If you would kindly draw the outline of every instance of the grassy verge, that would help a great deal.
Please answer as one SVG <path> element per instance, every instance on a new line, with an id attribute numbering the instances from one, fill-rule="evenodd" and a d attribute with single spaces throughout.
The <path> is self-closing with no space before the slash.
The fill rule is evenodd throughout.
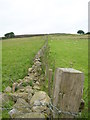
<path id="1" fill-rule="evenodd" d="M 2 41 L 2 90 L 4 90 L 8 85 L 11 86 L 12 86 L 12 83 L 18 81 L 18 79 L 22 79 L 26 74 L 27 76 L 27 71 L 29 67 L 31 67 L 33 63 L 33 59 L 38 50 L 41 48 L 44 43 L 44 41 L 42 37 L 32 37 L 30 38 L 24 38 L 10 39 Z M 14 104 L 12 100 L 9 100 L 9 103 L 4 104 L 5 108 L 8 108 L 8 111 L 7 109 L 3 110 L 2 114 L 2 118 L 9 118 L 9 114 L 7 113 L 11 110 L 9 110 L 12 105 L 13 107 L 13 103 Z M 30 85 L 32 84 L 31 82 Z"/>
<path id="2" fill-rule="evenodd" d="M 30 38 L 22 38 L 12 39 L 4 40 L 2 43 L 2 89 L 4 90 L 6 86 L 10 85 L 11 86 L 13 82 L 19 80 L 17 79 L 22 79 L 26 74 L 27 76 L 27 70 L 30 66 L 31 67 L 33 60 L 34 57 L 37 52 L 41 47 L 44 43 L 44 40 L 42 40 L 42 37 L 32 37 Z"/>
<path id="3" fill-rule="evenodd" d="M 2 91 L 2 40 L 0 40 L 0 91 Z"/>
<path id="4" fill-rule="evenodd" d="M 54 73 L 55 73 L 55 69 L 58 67 L 71 68 L 71 67 L 75 69 L 79 70 L 83 72 L 85 76 L 84 87 L 84 91 L 83 98 L 85 101 L 85 107 L 82 113 L 82 116 L 80 117 L 84 118 L 88 117 L 88 43 L 87 36 L 69 35 L 51 35 L 47 38 L 49 38 L 49 44 L 50 50 L 48 58 L 49 68 L 52 68 Z M 33 59 L 33 58 L 39 49 L 40 49 L 44 42 L 44 40 L 42 40 L 42 37 L 31 37 L 33 38 L 28 38 L 12 39 L 3 41 L 2 56 L 2 76 L 3 82 L 2 80 L 3 86 L 3 91 L 7 85 L 12 85 L 12 82 L 16 81 L 21 78 L 22 79 L 27 73 L 28 66 L 29 67 L 31 67 Z M 47 92 L 48 92 L 48 81 L 46 80 L 42 89 L 43 90 Z M 6 113 L 8 115 L 6 110 L 5 114 L 3 114 L 4 117 Z M 54 78 L 54 74 L 53 74 L 53 75 Z"/>
<path id="5" fill-rule="evenodd" d="M 50 68 L 52 68 L 54 72 L 57 67 L 72 68 L 79 70 L 83 72 L 85 76 L 84 87 L 84 91 L 83 98 L 85 101 L 85 107 L 82 113 L 82 118 L 88 117 L 88 40 L 86 36 L 81 36 L 81 37 L 76 35 L 76 36 L 74 35 L 72 36 L 50 36 L 49 39 L 50 53 L 49 58 L 50 64 L 49 62 Z M 53 61 L 55 60 L 55 65 L 50 61 L 54 60 Z"/>

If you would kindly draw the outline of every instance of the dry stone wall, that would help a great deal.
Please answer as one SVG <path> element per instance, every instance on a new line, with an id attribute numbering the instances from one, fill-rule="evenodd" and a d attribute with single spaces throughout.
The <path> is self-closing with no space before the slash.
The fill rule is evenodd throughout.
<path id="1" fill-rule="evenodd" d="M 12 100 L 14 101 L 14 104 L 11 109 L 8 113 L 10 116 L 10 118 L 44 118 L 49 117 L 50 113 L 50 111 L 48 107 L 49 102 L 50 104 L 50 99 L 46 92 L 42 91 L 41 88 L 41 81 L 45 80 L 44 73 L 41 71 L 43 71 L 42 58 L 44 55 L 47 48 L 47 41 L 44 46 L 39 50 L 34 59 L 34 63 L 31 68 L 28 69 L 28 73 L 27 76 L 24 77 L 22 81 L 21 79 L 17 82 L 13 83 L 12 88 L 9 86 L 5 89 L 4 94 L 3 92 L 1 96 L 0 94 L 0 99 L 1 97 L 3 103 L 2 105 L 2 109 L 4 106 L 4 102 L 7 102 L 7 101 Z"/>
<path id="2" fill-rule="evenodd" d="M 51 102 L 51 95 L 52 91 L 51 90 L 52 70 L 48 69 L 48 60 L 47 62 L 48 54 L 48 41 L 46 41 L 43 47 L 39 50 L 34 59 L 34 63 L 31 68 L 28 69 L 28 74 L 22 80 L 20 79 L 16 82 L 12 84 L 12 89 L 9 85 L 5 90 L 4 93 L 0 94 L 0 111 L 6 109 L 10 111 L 8 113 L 10 117 L 11 118 L 52 118 L 52 114 L 53 116 L 53 118 L 73 118 L 77 116 L 79 111 L 81 111 L 82 108 L 84 108 L 84 101 L 80 98 L 82 98 L 83 90 L 83 85 L 84 77 L 82 72 L 73 69 L 67 68 L 69 69 L 63 68 L 57 68 L 55 73 L 53 87 L 53 99 Z M 48 88 L 49 97 L 46 92 L 41 90 L 42 86 L 42 81 L 44 81 L 47 79 L 46 76 L 48 76 L 48 85 L 49 89 Z M 6 102 L 8 105 L 10 100 L 14 101 L 14 105 L 8 108 L 5 108 Z M 2 102 L 2 107 L 1 105 Z M 53 101 L 53 105 L 52 103 Z"/>

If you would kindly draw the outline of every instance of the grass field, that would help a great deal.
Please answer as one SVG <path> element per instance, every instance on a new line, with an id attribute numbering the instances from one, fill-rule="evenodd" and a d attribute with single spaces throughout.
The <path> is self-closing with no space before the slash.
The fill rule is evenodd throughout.
<path id="1" fill-rule="evenodd" d="M 2 90 L 4 90 L 6 86 L 10 85 L 11 86 L 13 82 L 19 80 L 17 79 L 22 79 L 27 73 L 28 68 L 31 67 L 33 59 L 38 50 L 39 50 L 44 43 L 44 41 L 42 37 L 32 37 L 30 38 L 21 38 L 13 39 L 3 40 L 2 45 Z"/>
<path id="2" fill-rule="evenodd" d="M 2 41 L 0 39 L 0 90 L 1 92 L 2 84 Z"/>
<path id="3" fill-rule="evenodd" d="M 55 35 L 53 37 L 53 35 L 49 37 L 50 54 L 50 58 L 49 59 L 50 63 L 48 64 L 50 64 L 50 68 L 54 69 L 55 72 L 55 68 L 60 67 L 69 68 L 73 67 L 72 68 L 79 70 L 83 72 L 85 76 L 84 87 L 84 93 L 83 98 L 85 101 L 85 109 L 83 110 L 82 117 L 88 117 L 88 40 L 86 36 L 68 35 L 69 36 L 63 35 L 57 35 L 59 36 Z M 53 61 L 55 61 L 55 65 L 54 67 Z"/>
<path id="4" fill-rule="evenodd" d="M 64 67 L 66 68 L 71 67 L 73 68 L 81 71 L 84 72 L 85 77 L 84 86 L 84 93 L 83 98 L 85 101 L 85 107 L 82 114 L 82 117 L 87 117 L 88 115 L 88 41 L 86 36 L 70 35 L 50 35 L 49 37 L 48 35 L 50 51 L 49 54 L 49 68 L 52 68 L 54 72 L 56 68 L 59 67 Z M 30 66 L 31 67 L 34 56 L 44 43 L 43 37 L 33 37 L 29 38 L 21 38 L 4 40 L 2 43 L 2 84 L 3 91 L 6 86 L 11 85 L 13 81 L 16 81 L 21 78 L 21 79 L 27 74 L 27 70 Z M 7 113 L 6 112 L 3 116 L 7 115 Z"/>
<path id="5" fill-rule="evenodd" d="M 11 39 L 3 40 L 2 43 L 2 90 L 4 90 L 8 85 L 11 86 L 14 81 L 18 81 L 18 79 L 20 79 L 24 78 L 25 75 L 27 75 L 27 71 L 29 67 L 31 67 L 33 63 L 33 59 L 35 55 L 42 46 L 43 46 L 44 42 L 43 38 L 41 37 L 32 37 L 30 38 L 23 38 Z M 2 118 L 9 118 L 8 110 L 4 110 L 2 113 Z M 8 104 L 6 103 L 4 106 L 7 108 L 11 108 L 9 107 L 14 105 L 13 101 L 10 100 Z"/>

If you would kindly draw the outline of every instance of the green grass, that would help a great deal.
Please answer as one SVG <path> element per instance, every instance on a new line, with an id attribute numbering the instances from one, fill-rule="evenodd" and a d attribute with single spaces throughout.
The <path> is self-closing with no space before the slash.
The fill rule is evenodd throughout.
<path id="1" fill-rule="evenodd" d="M 4 90 L 8 85 L 11 86 L 12 86 L 12 83 L 18 81 L 18 79 L 23 79 L 26 74 L 27 76 L 27 71 L 29 67 L 31 67 L 33 63 L 33 59 L 35 55 L 42 46 L 44 43 L 44 41 L 42 37 L 33 37 L 29 38 L 23 38 L 11 39 L 3 40 L 2 43 L 2 90 Z M 7 113 L 11 110 L 7 110 L 5 109 L 2 113 L 2 118 L 9 118 L 9 114 Z M 8 104 L 5 104 L 6 109 L 7 108 L 11 108 L 9 107 L 12 106 L 13 101 L 11 99 Z M 26 86 L 25 82 L 24 84 L 23 82 L 23 86 Z M 31 81 L 30 84 L 31 85 L 32 85 Z"/>
<path id="2" fill-rule="evenodd" d="M 0 39 L 0 91 L 2 91 L 2 41 Z"/>
<path id="3" fill-rule="evenodd" d="M 65 36 L 63 35 L 59 36 L 61 35 L 56 35 L 54 36 L 50 36 L 49 39 L 50 52 L 49 55 L 49 60 L 50 64 L 49 62 L 50 68 L 51 68 L 55 71 L 56 68 L 58 67 L 71 68 L 71 67 L 75 69 L 79 70 L 83 72 L 85 76 L 84 87 L 84 91 L 83 98 L 85 101 L 85 107 L 82 113 L 82 117 L 88 117 L 88 40 L 86 36 L 80 36 L 82 37 L 75 35 L 70 36 L 72 35 Z M 55 66 L 53 63 L 54 60 Z"/>
<path id="4" fill-rule="evenodd" d="M 9 100 L 9 101 L 5 103 L 3 107 L 5 108 L 2 112 L 2 118 L 9 118 L 9 114 L 8 113 L 11 109 L 14 104 L 15 103 L 11 100 Z M 7 108 L 8 108 L 8 109 L 7 110 Z"/>
<path id="5" fill-rule="evenodd" d="M 3 40 L 2 45 L 2 90 L 4 90 L 6 86 L 10 85 L 11 86 L 13 82 L 17 81 L 18 79 L 22 79 L 26 74 L 27 76 L 27 71 L 30 66 L 31 68 L 32 62 L 33 64 L 33 59 L 38 50 L 41 48 L 44 43 L 44 41 L 42 37 L 32 37 L 30 38 L 21 38 L 11 39 Z"/>
<path id="6" fill-rule="evenodd" d="M 49 35 L 49 45 L 50 49 L 48 63 L 49 61 L 49 68 L 52 68 L 55 74 L 55 69 L 58 67 L 62 67 L 67 68 L 71 67 L 75 69 L 79 70 L 83 72 L 85 76 L 84 87 L 84 91 L 83 98 L 85 101 L 85 107 L 82 113 L 82 118 L 88 117 L 88 43 L 87 36 L 83 35 Z M 27 69 L 32 66 L 33 62 L 32 62 L 34 57 L 37 52 L 41 47 L 44 43 L 44 41 L 42 37 L 30 37 L 32 38 L 28 38 L 12 39 L 4 40 L 2 43 L 3 47 L 2 48 L 2 84 L 3 82 L 2 86 L 3 90 L 4 90 L 6 86 L 10 85 L 11 86 L 14 81 L 18 81 L 18 79 L 22 79 L 26 74 L 27 76 Z M 45 81 L 44 87 L 41 88 L 47 92 L 48 92 L 47 86 L 49 82 Z M 3 115 L 4 118 L 6 113 L 7 117 L 8 116 L 7 111 Z M 32 83 L 29 84 L 32 86 Z"/>

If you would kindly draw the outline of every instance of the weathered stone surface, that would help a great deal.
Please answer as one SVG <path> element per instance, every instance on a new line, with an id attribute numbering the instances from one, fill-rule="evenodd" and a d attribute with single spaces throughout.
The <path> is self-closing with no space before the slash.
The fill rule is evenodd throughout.
<path id="1" fill-rule="evenodd" d="M 34 89 L 32 90 L 34 90 L 34 94 L 35 94 L 40 90 Z"/>
<path id="2" fill-rule="evenodd" d="M 37 80 L 36 85 L 40 85 L 40 84 Z"/>
<path id="3" fill-rule="evenodd" d="M 28 81 L 28 82 L 32 80 L 33 80 L 34 75 L 33 77 L 33 75 L 28 75 L 30 76 L 26 76 L 23 80 L 24 81 Z"/>
<path id="4" fill-rule="evenodd" d="M 30 81 L 30 79 L 24 79 L 23 82 L 28 85 Z"/>
<path id="5" fill-rule="evenodd" d="M 9 103 L 9 98 L 7 94 L 5 93 L 1 93 L 0 96 L 0 106 L 4 107 L 5 105 Z"/>
<path id="6" fill-rule="evenodd" d="M 50 99 L 48 95 L 43 91 L 38 91 L 40 92 L 36 92 L 31 99 L 30 103 L 31 105 L 34 104 L 35 101 L 37 100 L 41 102 L 42 102 L 42 104 L 51 102 L 50 101 Z"/>
<path id="7" fill-rule="evenodd" d="M 33 65 L 32 68 L 33 71 L 35 69 L 35 65 Z"/>
<path id="8" fill-rule="evenodd" d="M 30 107 L 30 106 L 24 99 L 20 98 L 18 98 L 16 104 L 12 107 L 22 113 L 24 113 L 31 112 Z"/>
<path id="9" fill-rule="evenodd" d="M 49 116 L 50 118 L 51 113 L 50 108 L 47 108 L 46 111 L 47 116 Z"/>
<path id="10" fill-rule="evenodd" d="M 47 105 L 43 105 L 40 103 L 43 103 L 38 100 L 36 100 L 36 102 L 35 100 L 32 108 L 32 111 L 35 112 L 41 113 L 46 111 L 47 109 Z"/>
<path id="11" fill-rule="evenodd" d="M 25 79 L 24 77 L 23 82 L 29 83 L 30 80 L 29 79 Z"/>
<path id="12" fill-rule="evenodd" d="M 37 54 L 35 55 L 35 59 L 38 59 L 39 58 Z"/>
<path id="13" fill-rule="evenodd" d="M 36 66 L 41 66 L 42 65 L 41 62 L 37 61 L 33 64 Z"/>
<path id="14" fill-rule="evenodd" d="M 4 90 L 4 92 L 9 93 L 12 91 L 11 87 L 9 86 L 5 88 L 7 89 Z"/>
<path id="15" fill-rule="evenodd" d="M 23 84 L 22 80 L 19 84 L 18 82 L 17 89 L 21 89 L 24 88 Z"/>
<path id="16" fill-rule="evenodd" d="M 10 93 L 9 96 L 14 100 L 12 101 L 16 102 L 18 98 L 22 98 L 26 100 L 27 102 L 28 98 L 28 93 L 24 92 L 19 92 L 21 93 Z"/>
<path id="17" fill-rule="evenodd" d="M 31 73 L 32 72 L 32 68 L 29 68 L 28 71 L 28 73 Z"/>
<path id="18" fill-rule="evenodd" d="M 40 90 L 40 87 L 37 85 L 36 84 L 33 88 L 33 89 Z"/>
<path id="19" fill-rule="evenodd" d="M 19 89 L 18 92 L 24 92 L 25 91 L 23 87 L 22 89 Z"/>
<path id="20" fill-rule="evenodd" d="M 21 112 L 20 112 L 16 109 L 13 108 L 13 109 L 8 112 L 8 113 L 11 118 L 15 118 L 16 116 L 21 114 Z"/>
<path id="21" fill-rule="evenodd" d="M 27 113 L 31 112 L 29 104 L 23 99 L 19 98 L 16 103 L 13 107 L 14 108 L 10 111 L 9 112 L 10 117 L 13 118 L 17 118 L 17 116 L 22 115 L 26 113 Z"/>
<path id="22" fill-rule="evenodd" d="M 39 118 L 43 119 L 41 118 L 45 119 L 45 115 L 43 113 L 39 113 L 33 112 L 32 113 L 28 113 L 21 115 L 15 117 L 18 118 L 36 118 L 39 119 L 37 118 L 41 119 Z"/>
<path id="23" fill-rule="evenodd" d="M 34 101 L 34 104 L 32 105 L 39 106 L 41 105 L 39 100 Z"/>
<path id="24" fill-rule="evenodd" d="M 38 77 L 35 77 L 33 81 L 34 81 L 34 86 L 37 80 L 38 82 Z"/>
<path id="25" fill-rule="evenodd" d="M 47 107 L 45 106 L 36 106 L 32 107 L 32 109 L 33 112 L 41 113 L 46 111 Z"/>
<path id="26" fill-rule="evenodd" d="M 32 70 L 34 74 L 37 70 L 37 66 L 33 65 L 32 69 L 33 68 L 34 69 Z"/>
<path id="27" fill-rule="evenodd" d="M 36 58 L 34 61 L 34 62 L 38 61 L 41 62 L 40 58 Z"/>
<path id="28" fill-rule="evenodd" d="M 27 93 L 31 93 L 33 96 L 34 92 L 34 89 L 33 91 L 32 86 L 26 86 L 25 89 L 26 94 Z"/>
<path id="29" fill-rule="evenodd" d="M 34 94 L 35 93 L 33 89 L 29 89 L 29 91 L 27 88 L 26 92 L 29 93 L 31 93 L 33 96 Z"/>
<path id="30" fill-rule="evenodd" d="M 18 83 L 13 83 L 12 88 L 12 92 L 15 92 L 17 88 Z"/>
<path id="31" fill-rule="evenodd" d="M 40 51 L 42 50 L 38 51 L 38 54 L 37 52 L 36 58 L 40 58 L 41 56 Z"/>
<path id="32" fill-rule="evenodd" d="M 32 81 L 34 78 L 33 70 L 31 71 L 33 72 L 28 74 L 30 78 L 29 81 Z"/>
<path id="33" fill-rule="evenodd" d="M 25 91 L 26 89 L 27 91 L 32 89 L 32 86 L 29 85 L 25 87 Z"/>
<path id="34" fill-rule="evenodd" d="M 34 75 L 36 77 L 38 77 L 39 75 L 36 71 Z"/>
<path id="35" fill-rule="evenodd" d="M 29 103 L 32 97 L 32 94 L 30 93 L 28 93 L 28 101 Z"/>
<path id="36" fill-rule="evenodd" d="M 37 72 L 41 74 L 42 72 L 42 68 L 38 68 L 37 71 Z"/>

